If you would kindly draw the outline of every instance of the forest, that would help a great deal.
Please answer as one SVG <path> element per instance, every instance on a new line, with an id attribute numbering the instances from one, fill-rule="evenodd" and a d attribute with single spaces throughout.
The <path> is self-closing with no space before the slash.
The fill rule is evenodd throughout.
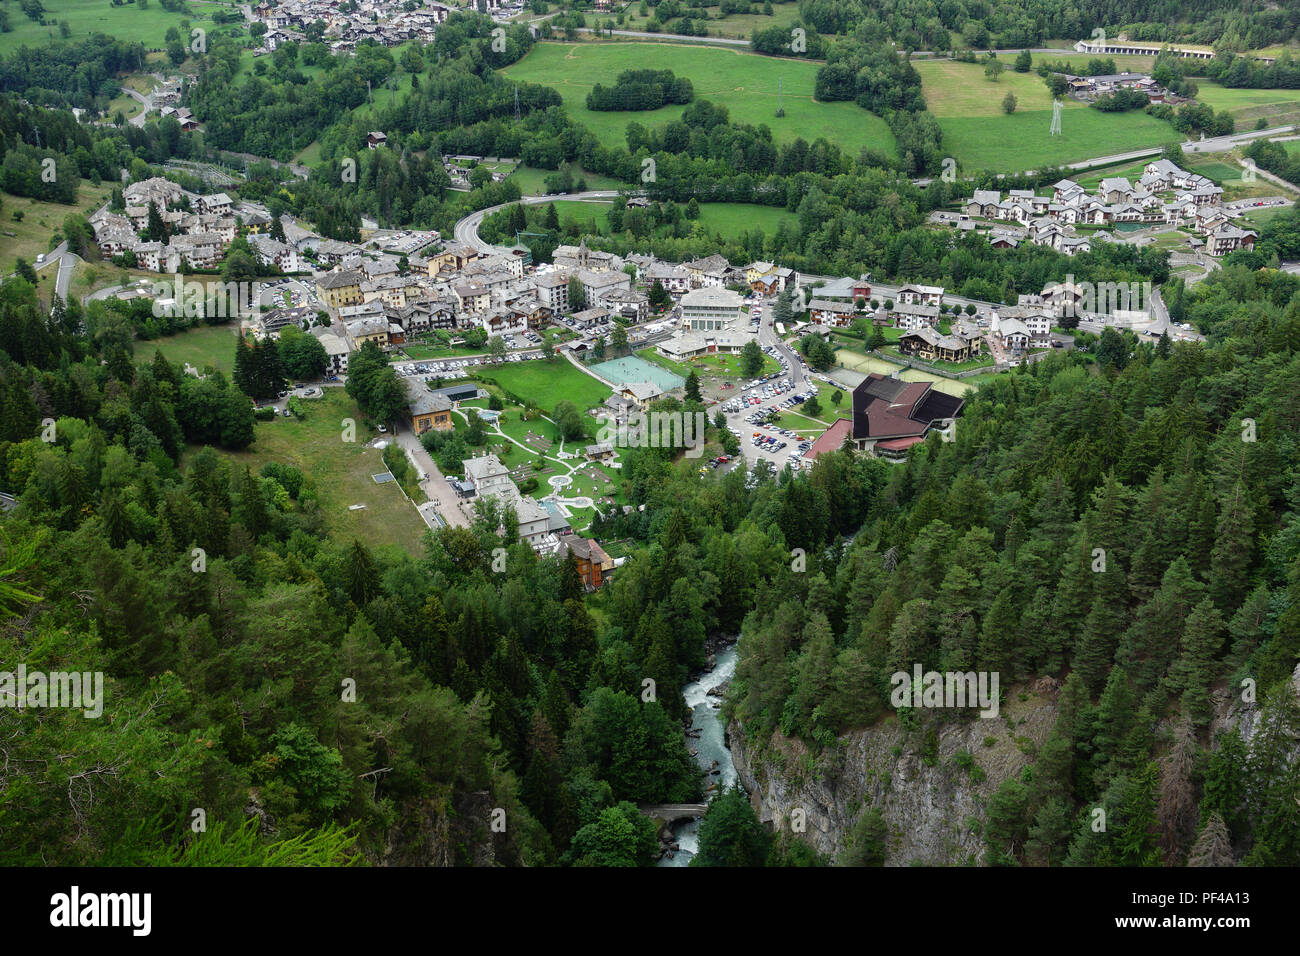
<path id="1" fill-rule="evenodd" d="M 697 799 L 702 784 L 682 741 L 680 689 L 716 635 L 741 635 L 741 662 L 726 711 L 753 750 L 778 733 L 832 755 L 842 735 L 888 717 L 885 675 L 903 664 L 1001 670 L 1004 688 L 1048 677 L 1060 683 L 1059 721 L 1025 778 L 1006 782 L 987 808 L 985 863 L 1175 865 L 1202 858 L 1264 864 L 1300 863 L 1291 737 L 1298 720 L 1287 680 L 1300 654 L 1300 523 L 1296 522 L 1300 278 L 1231 264 L 1178 298 L 1179 311 L 1209 336 L 1207 345 L 1142 341 L 1108 330 L 1093 355 L 1062 354 L 982 386 L 968 401 L 954 443 L 931 439 L 900 467 L 846 451 L 826 454 L 808 476 L 738 471 L 705 481 L 663 449 L 629 449 L 622 475 L 633 511 L 599 515 L 593 535 L 625 541 L 630 558 L 603 592 L 584 595 L 571 563 L 541 558 L 514 539 L 512 515 L 483 514 L 473 527 L 429 533 L 422 557 L 335 539 L 321 518 L 311 478 L 280 467 L 253 474 L 203 446 L 226 439 L 201 417 L 219 415 L 222 393 L 246 398 L 218 377 L 196 384 L 117 334 L 78 335 L 75 307 L 46 320 L 23 279 L 6 281 L 0 303 L 6 341 L 24 343 L 0 363 L 0 481 L 18 504 L 4 519 L 5 659 L 105 670 L 111 721 L 52 712 L 9 727 L 1 788 L 7 862 L 181 862 L 209 852 L 255 861 L 288 841 L 333 861 L 648 865 L 655 847 L 629 803 Z M 744 800 L 724 799 L 702 835 L 701 860 L 759 859 L 776 865 L 832 862 L 760 833 Z M 1245 678 L 1255 681 L 1264 718 L 1249 737 L 1216 723 Z M 841 863 L 880 862 L 876 816 L 868 806 Z M 923 753 L 943 716 L 912 714 L 908 739 Z M 1100 801 L 1118 822 L 1106 835 L 1089 830 L 1084 809 Z M 195 836 L 187 824 L 196 806 L 224 825 Z M 257 817 L 260 840 L 239 836 L 248 817 Z M 511 822 L 502 833 L 489 825 L 496 808 Z M 44 418 L 58 423 L 53 441 L 41 440 Z M 789 559 L 795 547 L 810 555 L 805 571 Z"/>

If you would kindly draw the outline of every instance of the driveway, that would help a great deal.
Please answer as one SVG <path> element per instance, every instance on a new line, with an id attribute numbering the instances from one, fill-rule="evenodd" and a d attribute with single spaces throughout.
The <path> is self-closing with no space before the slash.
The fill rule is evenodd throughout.
<path id="1" fill-rule="evenodd" d="M 452 488 L 418 438 L 406 426 L 398 425 L 395 430 L 393 437 L 402 448 L 408 452 L 424 475 L 419 484 L 432 506 L 448 525 L 467 528 L 471 524 L 469 513 L 464 509 L 462 500 Z M 425 506 L 420 506 L 423 516 Z"/>

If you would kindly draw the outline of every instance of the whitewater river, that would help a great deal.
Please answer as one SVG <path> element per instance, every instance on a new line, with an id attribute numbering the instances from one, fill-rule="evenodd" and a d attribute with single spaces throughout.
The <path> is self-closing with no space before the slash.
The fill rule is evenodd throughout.
<path id="1" fill-rule="evenodd" d="M 708 691 L 730 680 L 736 669 L 737 648 L 733 645 L 718 652 L 714 669 L 683 689 L 683 696 L 687 707 L 692 713 L 692 729 L 701 730 L 699 737 L 687 737 L 688 746 L 698 749 L 697 761 L 704 770 L 708 770 L 715 759 L 721 774 L 710 779 L 718 784 L 718 790 L 730 787 L 736 780 L 736 773 L 730 753 L 725 744 L 724 728 L 717 709 L 712 705 L 720 702 L 720 697 L 708 697 Z M 680 822 L 674 826 L 675 841 L 681 846 L 671 859 L 665 856 L 658 862 L 658 866 L 675 867 L 688 865 L 698 846 L 699 819 Z"/>

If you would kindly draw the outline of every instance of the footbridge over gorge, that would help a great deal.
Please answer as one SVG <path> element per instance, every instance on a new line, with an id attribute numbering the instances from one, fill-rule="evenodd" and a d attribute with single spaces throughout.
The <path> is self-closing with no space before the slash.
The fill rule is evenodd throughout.
<path id="1" fill-rule="evenodd" d="M 662 804 L 656 805 L 642 804 L 637 807 L 642 814 L 652 819 L 664 821 L 670 824 L 682 819 L 691 819 L 703 816 L 707 809 L 708 805 L 704 803 L 683 803 L 681 804 Z"/>

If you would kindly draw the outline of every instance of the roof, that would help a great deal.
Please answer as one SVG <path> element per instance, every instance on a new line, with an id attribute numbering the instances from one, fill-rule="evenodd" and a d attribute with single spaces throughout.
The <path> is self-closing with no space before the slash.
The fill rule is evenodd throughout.
<path id="1" fill-rule="evenodd" d="M 803 456 L 805 460 L 813 460 L 820 454 L 837 450 L 841 447 L 845 439 L 852 436 L 852 420 L 848 418 L 839 418 L 813 442 L 808 451 Z"/>
<path id="2" fill-rule="evenodd" d="M 855 311 L 855 307 L 852 303 L 844 302 L 830 301 L 822 299 L 814 299 L 809 303 L 808 308 L 811 311 L 828 311 L 836 313 L 851 313 Z"/>
<path id="3" fill-rule="evenodd" d="M 965 403 L 961 398 L 933 390 L 929 382 L 906 382 L 872 373 L 855 388 L 853 394 L 853 437 L 858 438 L 893 438 L 923 435 L 933 421 L 955 417 Z"/>
<path id="4" fill-rule="evenodd" d="M 508 471 L 494 453 L 488 455 L 467 459 L 463 462 L 464 472 L 467 479 L 476 483 L 486 478 L 507 475 Z"/>
<path id="5" fill-rule="evenodd" d="M 422 381 L 417 378 L 406 378 L 405 383 L 410 411 L 413 416 L 449 411 L 451 407 L 450 401 L 443 395 L 429 391 Z"/>
<path id="6" fill-rule="evenodd" d="M 663 393 L 659 387 L 651 382 L 630 382 L 623 385 L 619 388 L 620 393 L 629 393 L 638 400 L 647 400 L 652 399 Z"/>
<path id="7" fill-rule="evenodd" d="M 317 284 L 322 289 L 329 289 L 342 288 L 354 285 L 359 286 L 364 277 L 360 273 L 350 270 L 330 273 L 320 278 Z"/>
<path id="8" fill-rule="evenodd" d="M 588 539 L 575 535 L 564 539 L 563 545 L 577 557 L 587 560 L 594 564 L 598 564 L 605 570 L 611 569 L 614 565 L 612 560 L 595 539 Z"/>
<path id="9" fill-rule="evenodd" d="M 694 307 L 717 308 L 734 308 L 739 310 L 743 300 L 739 294 L 726 289 L 718 288 L 702 288 L 687 292 L 681 298 L 680 303 L 683 308 Z"/>

